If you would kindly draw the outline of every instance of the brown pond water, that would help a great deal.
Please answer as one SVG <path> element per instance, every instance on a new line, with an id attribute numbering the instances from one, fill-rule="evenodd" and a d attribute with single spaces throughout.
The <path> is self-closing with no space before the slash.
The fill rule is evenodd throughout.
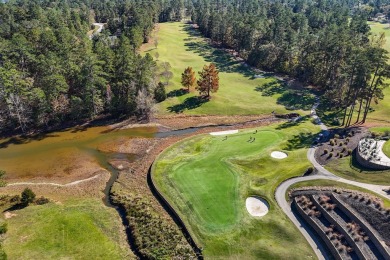
<path id="1" fill-rule="evenodd" d="M 5 139 L 0 139 L 0 169 L 6 171 L 7 174 L 6 179 L 26 179 L 54 177 L 59 178 L 77 179 L 77 177 L 88 177 L 96 171 L 102 167 L 107 168 L 107 164 L 108 160 L 118 158 L 132 160 L 134 156 L 118 152 L 115 147 L 120 146 L 131 138 L 140 137 L 153 137 L 158 129 L 154 127 L 125 129 L 126 130 L 111 130 L 106 127 L 93 127 L 89 128 L 74 128 L 28 138 L 16 137 Z"/>

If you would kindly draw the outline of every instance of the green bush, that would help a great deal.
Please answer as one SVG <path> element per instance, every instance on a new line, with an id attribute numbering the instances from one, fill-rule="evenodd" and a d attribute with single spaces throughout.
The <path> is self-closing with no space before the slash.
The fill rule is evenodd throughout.
<path id="1" fill-rule="evenodd" d="M 331 139 L 329 144 L 332 146 L 336 145 L 335 144 L 335 141 L 332 139 Z"/>
<path id="2" fill-rule="evenodd" d="M 164 84 L 160 82 L 159 81 L 158 85 L 154 91 L 154 98 L 157 102 L 161 102 L 165 100 L 167 97 L 167 96 Z"/>
<path id="3" fill-rule="evenodd" d="M 340 135 L 336 134 L 335 134 L 334 138 L 337 139 L 341 138 L 340 137 Z"/>
<path id="4" fill-rule="evenodd" d="M 351 155 L 352 154 L 352 150 L 350 149 L 348 149 L 348 155 Z"/>
<path id="5" fill-rule="evenodd" d="M 25 188 L 21 195 L 21 203 L 25 205 L 29 205 L 28 204 L 33 202 L 36 196 L 34 192 L 30 189 L 29 188 Z"/>
<path id="6" fill-rule="evenodd" d="M 49 203 L 50 201 L 49 199 L 44 197 L 41 197 L 39 198 L 34 202 L 38 205 L 43 205 Z"/>
<path id="7" fill-rule="evenodd" d="M 2 222 L 1 224 L 0 222 L 0 234 L 5 234 L 7 232 L 8 228 L 8 226 L 6 222 Z"/>
<path id="8" fill-rule="evenodd" d="M 328 154 L 330 152 L 326 149 L 324 149 L 324 154 Z"/>
<path id="9" fill-rule="evenodd" d="M 333 153 L 331 153 L 333 152 L 329 153 L 328 158 L 332 158 L 333 157 Z"/>

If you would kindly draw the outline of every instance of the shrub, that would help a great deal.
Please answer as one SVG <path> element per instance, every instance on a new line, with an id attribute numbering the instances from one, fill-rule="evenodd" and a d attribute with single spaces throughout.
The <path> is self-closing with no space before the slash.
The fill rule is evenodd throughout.
<path id="1" fill-rule="evenodd" d="M 344 145 L 343 144 L 341 141 L 339 144 L 340 147 Z"/>
<path id="2" fill-rule="evenodd" d="M 44 197 L 41 197 L 37 199 L 35 203 L 38 205 L 42 205 L 46 204 L 50 202 L 49 199 Z"/>
<path id="3" fill-rule="evenodd" d="M 328 154 L 330 152 L 326 149 L 324 149 L 324 154 Z"/>
<path id="4" fill-rule="evenodd" d="M 353 136 L 351 132 L 349 134 L 348 132 L 348 137 L 352 137 Z"/>
<path id="5" fill-rule="evenodd" d="M 159 82 L 157 87 L 155 88 L 154 93 L 154 98 L 157 102 L 161 102 L 165 100 L 167 97 L 165 87 L 163 83 Z"/>
<path id="6" fill-rule="evenodd" d="M 332 146 L 336 145 L 335 144 L 335 141 L 332 139 L 331 139 L 329 144 Z"/>
<path id="7" fill-rule="evenodd" d="M 336 154 L 336 156 L 337 158 L 340 154 L 338 151 Z"/>
<path id="8" fill-rule="evenodd" d="M 314 172 L 314 168 L 313 167 L 309 167 L 306 172 L 306 174 L 310 174 Z"/>
<path id="9" fill-rule="evenodd" d="M 342 153 L 346 151 L 346 147 L 344 145 L 341 152 L 342 152 Z"/>
<path id="10" fill-rule="evenodd" d="M 340 153 L 339 158 L 343 158 L 343 154 L 341 154 Z"/>
<path id="11" fill-rule="evenodd" d="M 333 153 L 331 153 L 333 152 L 329 153 L 328 158 L 329 158 L 333 157 Z"/>
<path id="12" fill-rule="evenodd" d="M 25 189 L 24 190 L 21 195 L 21 203 L 25 205 L 27 205 L 32 202 L 33 202 L 36 196 L 34 192 L 31 189 L 27 188 Z"/>
<path id="13" fill-rule="evenodd" d="M 349 142 L 350 140 L 350 138 L 348 136 L 346 139 L 346 142 Z"/>
<path id="14" fill-rule="evenodd" d="M 16 196 L 11 197 L 10 202 L 13 203 L 19 203 L 21 198 L 20 197 L 19 195 L 14 195 Z"/>
<path id="15" fill-rule="evenodd" d="M 335 134 L 334 138 L 337 139 L 341 138 L 340 137 L 340 135 L 339 134 Z"/>
<path id="16" fill-rule="evenodd" d="M 5 234 L 7 232 L 8 228 L 7 223 L 6 222 L 2 222 L 0 225 L 0 234 Z"/>
<path id="17" fill-rule="evenodd" d="M 348 149 L 348 155 L 351 155 L 352 154 L 352 150 L 350 149 Z"/>

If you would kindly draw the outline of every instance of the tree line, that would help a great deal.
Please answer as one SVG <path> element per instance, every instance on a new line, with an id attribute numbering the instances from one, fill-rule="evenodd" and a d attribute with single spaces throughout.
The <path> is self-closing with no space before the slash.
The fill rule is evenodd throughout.
<path id="1" fill-rule="evenodd" d="M 147 42 L 156 22 L 181 19 L 182 15 L 183 1 L 171 0 L 136 0 L 126 1 L 114 0 L 110 1 L 92 0 L 56 1 L 42 0 L 12 0 L 5 3 L 0 3 L 0 132 L 20 130 L 24 132 L 34 129 L 59 125 L 65 122 L 92 119 L 102 114 L 109 114 L 117 116 L 137 116 L 141 118 L 147 118 L 155 101 L 155 93 L 161 93 L 160 77 L 156 72 L 156 63 L 150 55 L 142 56 L 137 52 L 142 43 Z M 96 21 L 106 23 L 106 29 L 100 34 L 90 39 L 86 33 L 92 29 L 91 24 Z"/>
<path id="2" fill-rule="evenodd" d="M 387 52 L 382 48 L 384 43 L 384 35 L 376 36 L 371 35 L 367 20 L 373 11 L 362 7 L 362 3 L 357 1 L 339 0 L 324 0 L 316 1 L 302 0 L 280 1 L 252 0 L 207 0 L 197 1 L 193 0 L 187 7 L 191 11 L 192 19 L 198 26 L 203 35 L 210 38 L 215 45 L 236 50 L 249 64 L 257 68 L 284 73 L 303 82 L 315 85 L 323 94 L 324 102 L 330 108 L 344 111 L 344 124 L 351 125 L 352 115 L 358 113 L 357 121 L 364 123 L 373 102 L 377 102 L 383 98 L 383 88 L 387 86 L 385 80 L 389 75 L 389 67 L 387 63 Z M 372 3 L 365 1 L 368 5 Z"/>

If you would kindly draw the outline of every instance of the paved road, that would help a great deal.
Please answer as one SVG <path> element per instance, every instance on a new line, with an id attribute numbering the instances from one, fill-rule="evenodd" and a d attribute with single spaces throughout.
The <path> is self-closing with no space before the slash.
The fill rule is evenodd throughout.
<path id="1" fill-rule="evenodd" d="M 390 195 L 385 192 L 384 189 L 390 189 L 390 186 L 378 185 L 363 183 L 358 182 L 349 180 L 339 177 L 327 170 L 321 165 L 317 162 L 314 156 L 316 148 L 317 147 L 313 146 L 308 150 L 307 157 L 309 160 L 317 170 L 317 174 L 309 176 L 302 177 L 298 177 L 287 180 L 278 186 L 275 192 L 275 198 L 278 204 L 293 223 L 297 226 L 300 231 L 304 236 L 311 246 L 319 259 L 327 259 L 327 256 L 322 252 L 326 252 L 326 249 L 322 248 L 318 242 L 317 237 L 312 234 L 309 234 L 307 230 L 303 227 L 291 210 L 291 205 L 287 201 L 285 196 L 288 189 L 293 184 L 305 181 L 316 180 L 322 180 L 322 179 L 335 181 L 353 185 L 370 190 L 378 194 L 390 199 Z M 315 110 L 319 104 L 318 98 L 312 109 L 311 114 L 312 118 L 315 119 L 323 131 L 328 131 L 327 127 L 322 123 L 320 119 L 317 115 Z"/>

